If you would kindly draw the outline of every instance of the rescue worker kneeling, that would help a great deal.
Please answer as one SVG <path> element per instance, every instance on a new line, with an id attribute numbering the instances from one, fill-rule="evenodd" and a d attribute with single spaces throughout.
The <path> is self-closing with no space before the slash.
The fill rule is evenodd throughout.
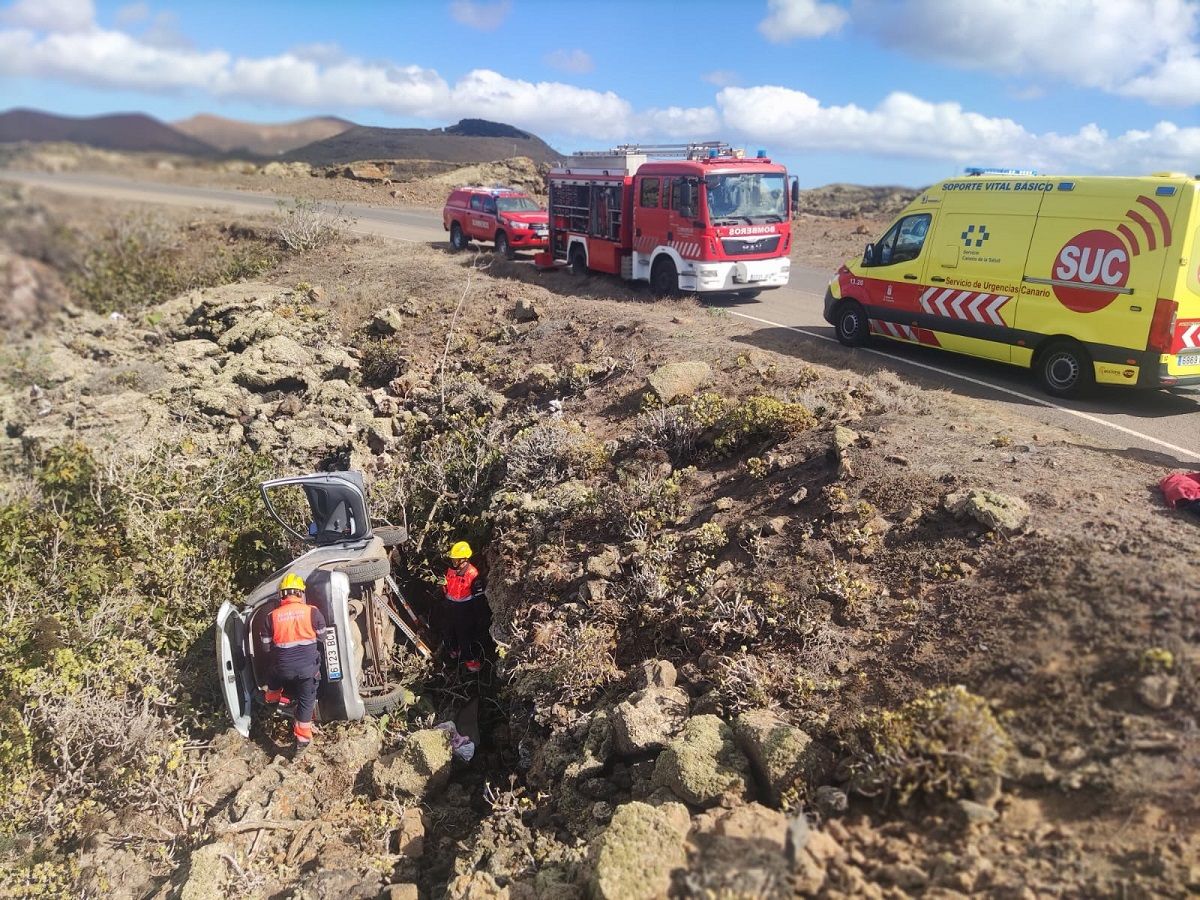
<path id="1" fill-rule="evenodd" d="M 265 698 L 268 703 L 295 704 L 293 729 L 297 751 L 305 751 L 312 739 L 312 722 L 321 673 L 321 640 L 327 625 L 320 610 L 307 604 L 305 597 L 305 582 L 298 574 L 288 573 L 280 582 L 281 603 L 268 614 L 260 638 L 261 646 L 270 654 L 271 664 L 269 668 Z"/>

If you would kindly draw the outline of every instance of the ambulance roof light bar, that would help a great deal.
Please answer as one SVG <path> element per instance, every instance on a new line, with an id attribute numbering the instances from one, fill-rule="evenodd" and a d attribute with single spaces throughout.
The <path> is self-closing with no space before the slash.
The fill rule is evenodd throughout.
<path id="1" fill-rule="evenodd" d="M 964 174 L 968 176 L 999 175 L 1034 176 L 1039 174 L 1036 170 L 1030 169 L 1004 168 L 998 167 L 965 167 Z"/>

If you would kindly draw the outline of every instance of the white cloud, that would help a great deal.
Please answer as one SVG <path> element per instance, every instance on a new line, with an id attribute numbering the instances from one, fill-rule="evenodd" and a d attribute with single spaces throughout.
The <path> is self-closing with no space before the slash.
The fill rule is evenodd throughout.
<path id="1" fill-rule="evenodd" d="M 530 82 L 510 78 L 489 70 L 474 70 L 458 81 L 451 90 L 449 102 L 456 115 L 477 116 L 511 123 L 519 126 L 552 133 L 566 133 L 591 136 L 619 135 L 627 127 L 632 115 L 632 105 L 613 92 L 600 92 L 555 82 Z"/>
<path id="2" fill-rule="evenodd" d="M 594 61 L 588 53 L 580 49 L 567 50 L 563 49 L 558 49 L 546 55 L 543 60 L 551 67 L 567 73 L 580 74 L 586 74 L 594 70 Z"/>
<path id="3" fill-rule="evenodd" d="M 702 75 L 703 80 L 718 87 L 734 86 L 740 83 L 740 77 L 735 71 L 718 69 L 707 72 Z"/>
<path id="4" fill-rule="evenodd" d="M 854 152 L 875 156 L 948 161 L 959 164 L 1033 167 L 1042 171 L 1140 173 L 1164 169 L 1191 171 L 1200 155 L 1200 127 L 1180 127 L 1165 121 L 1148 130 L 1133 130 L 1114 136 L 1092 123 L 1071 134 L 1032 133 L 1011 119 L 976 114 L 952 102 L 935 103 L 900 91 L 887 96 L 873 110 L 854 105 L 826 106 L 803 92 L 773 85 L 749 88 L 726 88 L 716 98 L 724 123 L 737 137 L 789 151 Z"/>
<path id="5" fill-rule="evenodd" d="M 3 11 L 2 16 L 5 23 L 37 30 L 67 32 L 82 31 L 90 29 L 95 23 L 95 9 L 92 0 L 17 0 L 13 4 Z"/>
<path id="6" fill-rule="evenodd" d="M 1200 6 L 1190 0 L 973 0 L 853 0 L 856 26 L 877 36 L 881 42 L 923 59 L 934 59 L 961 67 L 1015 76 L 1042 74 L 1085 87 L 1134 96 L 1153 102 L 1189 104 L 1200 101 L 1200 66 L 1196 37 Z"/>
<path id="7" fill-rule="evenodd" d="M 721 138 L 722 123 L 720 113 L 713 107 L 698 107 L 688 108 L 673 106 L 664 108 L 652 108 L 638 114 L 631 124 L 631 131 L 636 137 L 647 138 L 666 137 L 683 140 L 712 140 Z"/>
<path id="8" fill-rule="evenodd" d="M 776 43 L 784 43 L 797 38 L 816 38 L 835 32 L 841 28 L 849 18 L 847 11 L 837 4 L 815 0 L 768 0 L 768 16 L 759 23 L 759 31 L 769 40 Z"/>
<path id="9" fill-rule="evenodd" d="M 454 0 L 450 4 L 450 11 L 452 18 L 459 23 L 478 30 L 489 31 L 497 29 L 508 16 L 511 11 L 511 0 L 496 0 L 496 2 L 483 2 L 483 0 Z"/>

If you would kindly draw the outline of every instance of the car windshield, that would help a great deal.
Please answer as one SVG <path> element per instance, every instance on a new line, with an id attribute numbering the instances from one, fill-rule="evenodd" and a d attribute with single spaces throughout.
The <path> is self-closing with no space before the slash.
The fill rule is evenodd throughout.
<path id="1" fill-rule="evenodd" d="M 785 221 L 787 214 L 786 174 L 781 173 L 746 173 L 706 176 L 705 181 L 708 213 L 713 224 L 740 222 L 755 224 Z"/>
<path id="2" fill-rule="evenodd" d="M 498 197 L 496 201 L 499 212 L 526 212 L 537 211 L 541 208 L 535 201 L 527 197 Z"/>

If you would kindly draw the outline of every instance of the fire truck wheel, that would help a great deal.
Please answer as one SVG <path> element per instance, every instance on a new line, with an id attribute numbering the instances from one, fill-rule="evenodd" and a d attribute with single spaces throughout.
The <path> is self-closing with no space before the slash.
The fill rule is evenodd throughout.
<path id="1" fill-rule="evenodd" d="M 1091 358 L 1084 348 L 1075 341 L 1063 341 L 1053 342 L 1037 355 L 1034 366 L 1037 377 L 1044 390 L 1052 396 L 1066 398 L 1084 396 L 1092 387 L 1094 382 L 1094 370 Z"/>
<path id="2" fill-rule="evenodd" d="M 835 326 L 836 336 L 839 342 L 846 346 L 861 346 L 866 342 L 868 333 L 868 324 L 865 312 L 860 304 L 853 300 L 843 300 L 838 306 L 835 313 Z"/>
<path id="3" fill-rule="evenodd" d="M 673 261 L 668 256 L 661 256 L 652 267 L 650 283 L 652 291 L 656 296 L 663 297 L 675 296 L 679 292 L 678 275 Z"/>
<path id="4" fill-rule="evenodd" d="M 453 222 L 451 226 L 449 243 L 453 251 L 460 251 L 465 249 L 467 242 L 465 236 L 459 223 Z"/>
<path id="5" fill-rule="evenodd" d="M 495 238 L 495 250 L 496 254 L 501 255 L 510 260 L 514 258 L 514 253 L 506 233 L 502 231 L 497 231 Z"/>
<path id="6" fill-rule="evenodd" d="M 571 249 L 569 260 L 569 270 L 572 275 L 579 276 L 583 276 L 587 274 L 587 268 L 586 253 L 581 246 L 577 245 Z"/>

